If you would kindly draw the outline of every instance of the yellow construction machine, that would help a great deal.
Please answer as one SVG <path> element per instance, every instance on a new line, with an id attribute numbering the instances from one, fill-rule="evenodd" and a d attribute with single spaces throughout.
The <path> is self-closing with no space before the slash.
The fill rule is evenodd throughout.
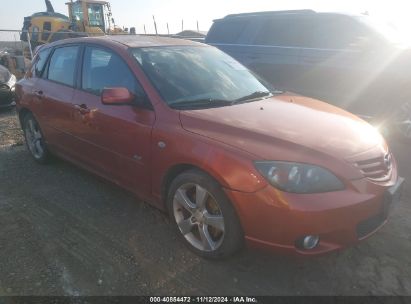
<path id="1" fill-rule="evenodd" d="M 123 29 L 116 27 L 112 15 L 110 3 L 106 1 L 90 0 L 81 0 L 71 1 L 67 3 L 69 15 L 68 17 L 62 14 L 55 12 L 50 0 L 45 0 L 47 9 L 47 12 L 40 12 L 24 18 L 24 22 L 21 37 L 22 41 L 30 42 L 33 48 L 39 45 L 67 38 L 83 36 L 96 36 L 108 34 L 112 34 L 127 33 Z"/>

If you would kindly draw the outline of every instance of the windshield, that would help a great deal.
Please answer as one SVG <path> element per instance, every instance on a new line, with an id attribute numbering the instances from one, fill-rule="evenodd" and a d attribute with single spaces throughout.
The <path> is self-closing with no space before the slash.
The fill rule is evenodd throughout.
<path id="1" fill-rule="evenodd" d="M 167 104 L 174 108 L 188 107 L 195 108 L 201 108 L 229 105 L 237 102 L 242 102 L 270 95 L 269 90 L 246 68 L 228 55 L 213 47 L 197 46 L 169 46 L 165 47 L 139 48 L 131 50 L 132 54 L 161 95 Z"/>
<path id="2" fill-rule="evenodd" d="M 88 6 L 88 10 L 89 22 L 90 26 L 104 27 L 103 10 L 103 6 L 99 4 L 89 4 Z"/>

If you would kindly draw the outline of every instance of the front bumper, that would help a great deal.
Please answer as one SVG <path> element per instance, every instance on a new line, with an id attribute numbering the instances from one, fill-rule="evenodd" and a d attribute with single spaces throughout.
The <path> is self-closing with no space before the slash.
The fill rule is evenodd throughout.
<path id="1" fill-rule="evenodd" d="M 398 177 L 398 181 L 393 181 L 383 186 L 372 183 L 365 179 L 354 181 L 352 188 L 336 192 L 317 194 L 295 194 L 282 192 L 270 186 L 254 193 L 244 193 L 236 191 L 226 190 L 226 193 L 235 206 L 244 230 L 247 246 L 264 249 L 281 253 L 303 255 L 307 256 L 323 254 L 342 249 L 355 244 L 369 237 L 382 227 L 387 221 L 392 199 L 397 200 L 404 180 Z M 307 235 L 319 235 L 320 239 L 318 246 L 310 250 L 301 249 L 296 245 L 298 240 Z M 391 198 L 389 190 L 396 188 L 395 197 Z"/>

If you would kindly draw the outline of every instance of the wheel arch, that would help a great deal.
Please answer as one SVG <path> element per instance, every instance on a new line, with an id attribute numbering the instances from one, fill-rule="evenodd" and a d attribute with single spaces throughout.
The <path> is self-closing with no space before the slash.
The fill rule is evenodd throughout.
<path id="1" fill-rule="evenodd" d="M 171 166 L 165 173 L 161 183 L 161 200 L 164 208 L 166 209 L 167 197 L 170 186 L 174 179 L 179 175 L 185 172 L 192 170 L 197 170 L 205 174 L 211 178 L 219 184 L 224 189 L 224 180 L 220 177 L 216 176 L 211 172 L 205 168 L 203 168 L 197 165 L 189 163 L 179 163 Z"/>
<path id="2" fill-rule="evenodd" d="M 161 187 L 161 199 L 165 210 L 167 210 L 166 205 L 167 197 L 170 186 L 173 181 L 176 177 L 184 172 L 191 170 L 195 170 L 196 169 L 205 173 L 209 175 L 209 173 L 208 173 L 199 167 L 195 165 L 186 163 L 179 163 L 181 164 L 176 164 L 170 167 L 166 172 L 162 180 Z"/>
<path id="3" fill-rule="evenodd" d="M 30 114 L 34 116 L 32 112 L 32 110 L 31 112 L 28 108 L 22 107 L 24 108 L 19 109 L 18 114 L 19 121 L 21 126 L 23 126 L 23 122 L 24 118 L 27 114 Z"/>

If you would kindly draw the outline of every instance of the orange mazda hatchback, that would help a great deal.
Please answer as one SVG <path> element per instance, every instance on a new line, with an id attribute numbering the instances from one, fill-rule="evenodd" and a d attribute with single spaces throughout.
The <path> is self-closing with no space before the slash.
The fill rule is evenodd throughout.
<path id="1" fill-rule="evenodd" d="M 179 236 L 197 254 L 210 258 L 229 256 L 247 245 L 285 253 L 317 255 L 344 248 L 370 236 L 386 223 L 391 206 L 399 201 L 403 179 L 398 177 L 396 162 L 383 138 L 373 127 L 351 114 L 325 103 L 273 89 L 232 58 L 213 47 L 188 41 L 157 37 L 116 36 L 97 38 L 80 38 L 61 41 L 42 47 L 34 58 L 31 70 L 16 86 L 17 107 L 28 149 L 36 161 L 43 163 L 53 154 L 68 160 L 133 192 L 142 199 L 168 212 Z"/>

